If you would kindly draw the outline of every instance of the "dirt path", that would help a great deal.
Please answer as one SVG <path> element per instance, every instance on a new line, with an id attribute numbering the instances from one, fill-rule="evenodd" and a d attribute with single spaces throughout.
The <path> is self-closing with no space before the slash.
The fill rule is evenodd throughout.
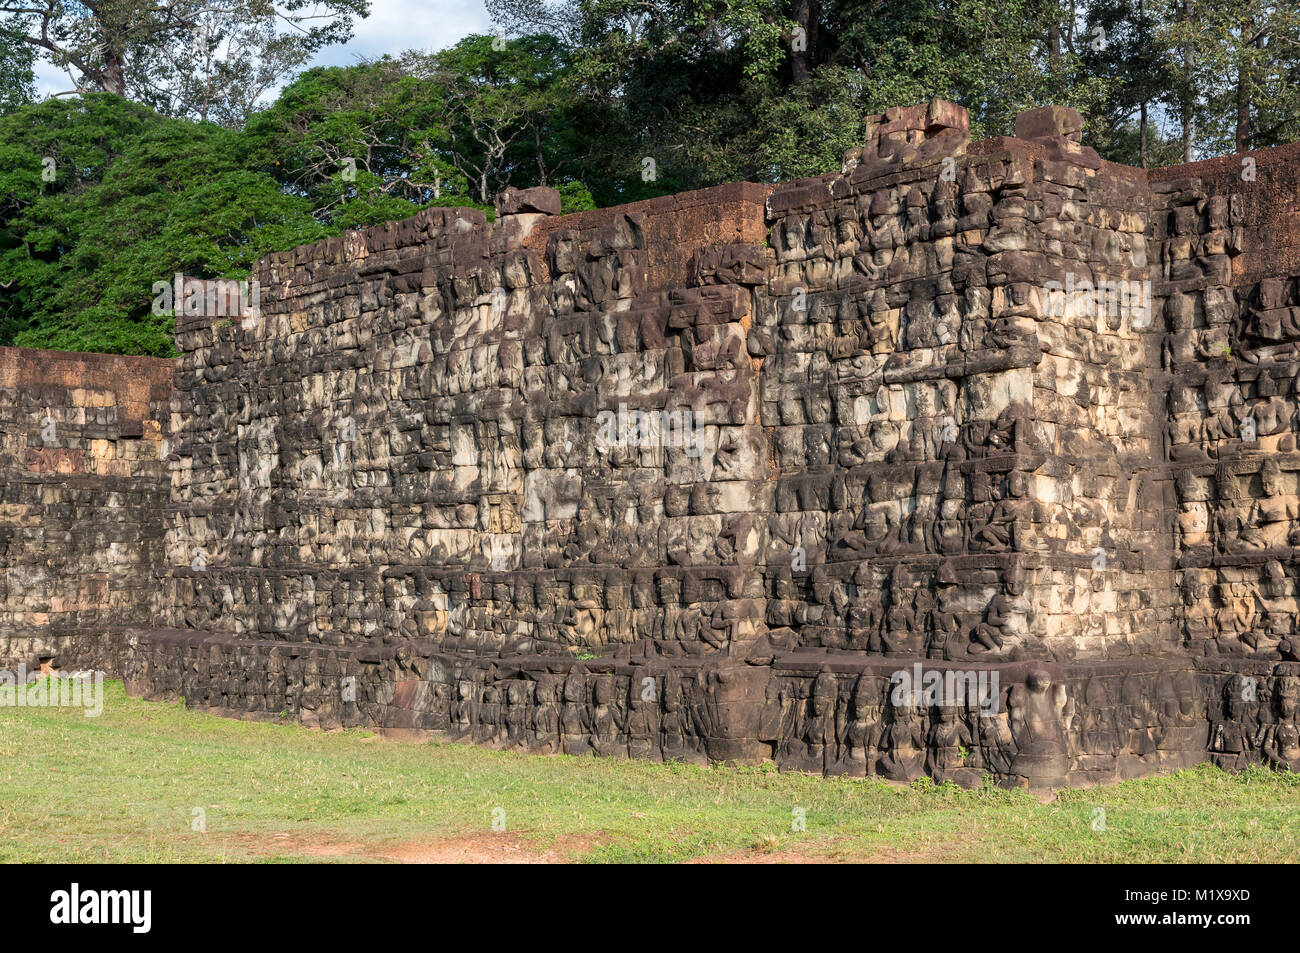
<path id="1" fill-rule="evenodd" d="M 508 834 L 487 833 L 393 842 L 340 841 L 325 834 L 281 833 L 235 835 L 222 839 L 227 845 L 256 859 L 275 856 L 358 862 L 515 864 L 569 863 L 571 853 L 587 851 L 598 841 L 594 838 L 562 838 L 553 847 L 543 848 L 528 840 Z"/>
<path id="2" fill-rule="evenodd" d="M 601 837 L 562 837 L 552 846 L 544 848 L 530 840 L 512 834 L 480 833 L 392 842 L 341 841 L 326 834 L 283 833 L 243 834 L 223 838 L 223 844 L 252 860 L 274 857 L 292 857 L 327 861 L 418 864 L 569 864 L 601 843 Z M 884 847 L 876 849 L 836 849 L 842 842 L 824 841 L 786 849 L 747 848 L 700 856 L 683 862 L 689 864 L 804 864 L 837 863 L 896 864 L 945 862 L 954 852 L 942 844 L 924 844 L 915 849 Z"/>

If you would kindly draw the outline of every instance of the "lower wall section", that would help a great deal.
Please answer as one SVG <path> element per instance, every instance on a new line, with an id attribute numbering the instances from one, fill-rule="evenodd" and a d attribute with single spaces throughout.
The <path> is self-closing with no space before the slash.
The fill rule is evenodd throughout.
<path id="1" fill-rule="evenodd" d="M 1153 659 L 1051 665 L 1034 662 L 966 666 L 909 658 L 851 658 L 802 651 L 752 664 L 726 659 L 455 658 L 417 640 L 394 640 L 380 649 L 266 641 L 185 630 L 136 632 L 127 691 L 147 698 L 182 699 L 197 709 L 243 718 L 288 717 L 320 728 L 361 727 L 537 752 L 687 761 L 775 762 L 781 769 L 910 780 L 924 775 L 973 787 L 987 776 L 1004 785 L 1038 788 L 1096 783 L 1184 768 L 1208 760 L 1235 770 L 1257 761 L 1300 768 L 1296 710 L 1300 695 L 1300 663 Z"/>
<path id="2" fill-rule="evenodd" d="M 93 668 L 122 673 L 130 651 L 127 628 L 147 625 L 155 618 L 151 605 L 158 590 L 151 573 L 163 559 L 164 509 L 168 491 L 166 427 L 173 371 L 169 359 L 0 348 L 0 670 L 34 669 L 47 662 L 65 670 Z"/>
<path id="3" fill-rule="evenodd" d="M 36 672 L 47 666 L 65 673 L 83 670 L 96 670 L 108 673 L 110 677 L 119 677 L 130 668 L 137 629 L 92 625 L 82 628 L 55 626 L 0 632 L 0 670 L 17 671 L 20 665 L 28 673 Z"/>

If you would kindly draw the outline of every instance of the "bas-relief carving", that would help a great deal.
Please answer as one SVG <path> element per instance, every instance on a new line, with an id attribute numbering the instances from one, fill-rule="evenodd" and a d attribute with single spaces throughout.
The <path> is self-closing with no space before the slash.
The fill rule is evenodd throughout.
<path id="1" fill-rule="evenodd" d="M 1070 110 L 1030 110 L 1016 126 L 1021 139 L 971 145 L 964 110 L 941 100 L 869 118 L 867 139 L 833 176 L 733 194 L 715 210 L 700 196 L 551 220 L 559 207 L 551 190 L 513 191 L 493 226 L 471 210 L 442 210 L 265 260 L 265 320 L 253 330 L 180 322 L 170 520 L 158 613 L 170 630 L 145 639 L 132 684 L 224 710 L 296 705 L 317 720 L 429 728 L 456 740 L 549 753 L 688 760 L 770 758 L 783 768 L 858 776 L 1050 785 L 1115 778 L 1206 757 L 1228 764 L 1294 762 L 1295 547 L 1300 541 L 1300 455 L 1295 454 L 1300 297 L 1290 275 L 1234 286 L 1232 260 L 1244 248 L 1242 196 L 1195 182 L 1119 174 L 1083 145 Z M 1004 676 L 996 708 L 894 703 L 889 673 L 916 663 L 997 670 Z M 1152 281 L 1149 323 L 1130 311 L 1052 306 L 1051 287 L 1067 279 Z M 687 443 L 601 438 L 600 412 L 690 413 Z M 1259 680 L 1265 705 L 1232 698 L 1232 678 Z M 360 682 L 355 703 L 332 698 L 332 683 L 351 674 Z M 195 545 L 210 555 L 205 569 L 190 568 Z M 303 647 L 252 673 L 286 645 Z"/>

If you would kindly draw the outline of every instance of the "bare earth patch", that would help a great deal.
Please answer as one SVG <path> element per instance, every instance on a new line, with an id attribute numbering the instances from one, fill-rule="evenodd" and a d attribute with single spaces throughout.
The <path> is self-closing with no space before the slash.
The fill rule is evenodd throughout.
<path id="1" fill-rule="evenodd" d="M 277 832 L 268 834 L 241 834 L 222 837 L 222 844 L 253 856 L 248 859 L 275 857 L 315 858 L 324 861 L 415 864 L 571 864 L 609 838 L 598 836 L 563 836 L 547 847 L 512 833 L 478 833 L 390 842 L 336 839 L 328 833 Z M 777 849 L 759 846 L 709 854 L 683 861 L 687 864 L 807 864 L 840 863 L 889 864 L 940 863 L 950 860 L 956 851 L 944 843 L 928 842 L 913 848 L 856 845 L 850 840 L 840 838 Z"/>
<path id="2" fill-rule="evenodd" d="M 543 848 L 528 840 L 506 833 L 487 833 L 394 842 L 340 841 L 327 835 L 279 832 L 265 835 L 244 834 L 227 837 L 222 840 L 258 856 L 293 856 L 352 862 L 380 862 L 422 864 L 516 864 L 571 863 L 570 854 L 585 852 L 597 842 L 595 838 L 569 837 L 560 839 L 553 847 Z"/>

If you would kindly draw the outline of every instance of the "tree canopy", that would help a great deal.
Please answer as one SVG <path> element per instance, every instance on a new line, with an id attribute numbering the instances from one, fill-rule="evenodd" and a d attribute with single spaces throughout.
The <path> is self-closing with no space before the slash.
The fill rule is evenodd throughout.
<path id="1" fill-rule="evenodd" d="M 1300 139 L 1300 8 L 1267 0 L 558 0 L 486 0 L 498 29 L 435 51 L 407 49 L 345 67 L 302 68 L 312 54 L 351 35 L 370 0 L 230 0 L 216 7 L 187 0 L 0 1 L 0 344 L 170 354 L 171 318 L 151 313 L 152 286 L 179 271 L 201 277 L 244 277 L 259 255 L 441 205 L 489 207 L 505 187 L 554 186 L 567 212 L 738 180 L 779 181 L 825 173 L 863 136 L 863 115 L 939 96 L 968 108 L 975 137 L 1011 133 L 1016 113 L 1045 102 L 1073 106 L 1085 115 L 1085 141 L 1114 162 L 1162 165 Z M 33 65 L 38 55 L 68 71 L 73 95 L 35 104 Z"/>
<path id="2" fill-rule="evenodd" d="M 72 92 L 106 91 L 146 103 L 166 114 L 238 126 L 251 114 L 262 97 L 324 47 L 349 40 L 356 20 L 369 14 L 369 0 L 63 0 L 0 0 L 0 17 L 7 14 L 8 34 L 68 74 Z"/>
<path id="3" fill-rule="evenodd" d="M 0 341 L 21 346 L 161 355 L 172 354 L 171 318 L 152 314 L 152 285 L 179 272 L 203 277 L 247 277 L 253 262 L 263 254 L 324 237 L 329 232 L 312 217 L 307 200 L 286 193 L 274 178 L 246 167 L 238 134 L 217 126 L 161 117 L 148 108 L 102 92 L 68 100 L 51 100 L 0 118 L 0 286 Z"/>

